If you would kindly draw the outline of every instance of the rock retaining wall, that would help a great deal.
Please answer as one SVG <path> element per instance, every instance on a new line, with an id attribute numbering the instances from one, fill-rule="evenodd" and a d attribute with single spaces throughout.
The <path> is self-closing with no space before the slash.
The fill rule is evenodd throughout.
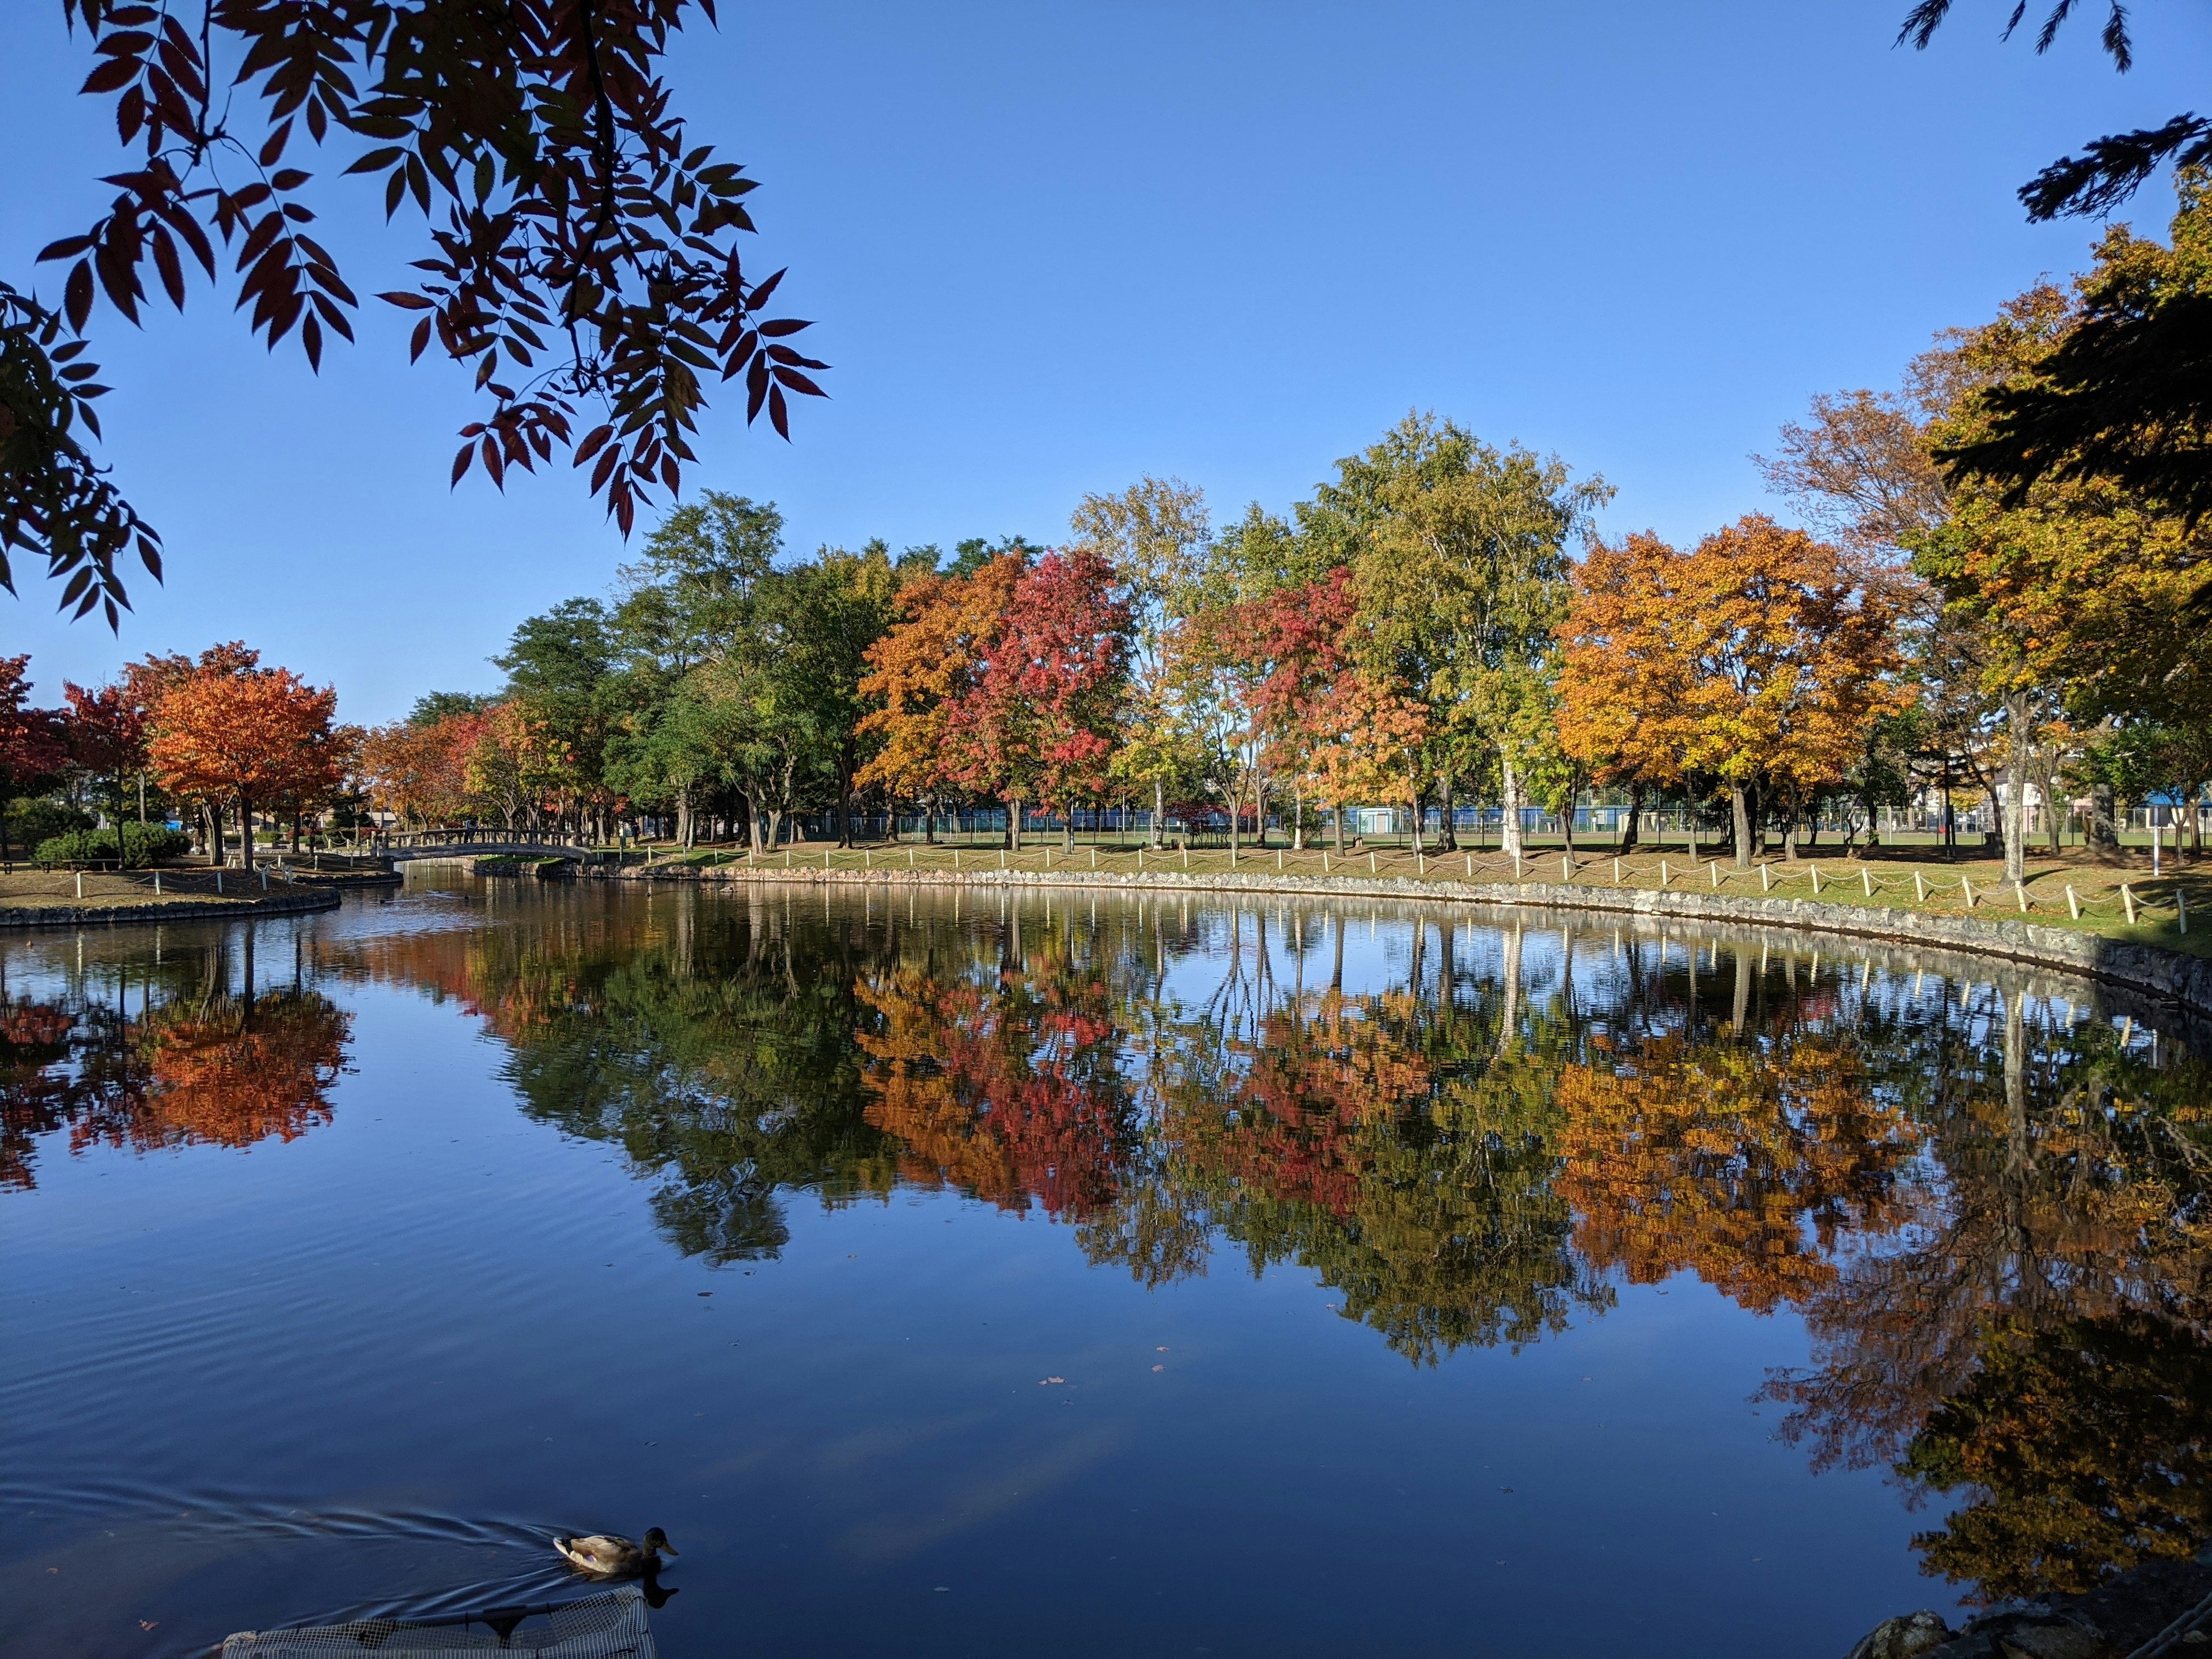
<path id="1" fill-rule="evenodd" d="M 777 884 L 1098 890 L 1130 892 L 1185 891 L 1425 901 L 1528 908 L 1577 910 L 1653 920 L 1733 924 L 1839 934 L 2004 958 L 2080 974 L 2181 1004 L 2201 1014 L 2212 1015 L 2212 959 L 2035 924 L 1778 897 L 1749 898 L 1563 884 L 1517 884 L 1253 874 L 1183 875 L 1151 872 L 976 871 L 765 869 L 725 866 L 705 870 L 638 866 L 588 871 L 594 878 L 696 883 L 703 885 Z"/>
<path id="2" fill-rule="evenodd" d="M 174 901 L 113 906 L 78 905 L 0 908 L 0 930 L 88 927 L 99 924 L 118 925 L 206 919 L 250 920 L 272 915 L 304 914 L 337 908 L 343 896 L 336 886 L 327 886 L 271 895 L 268 897 L 223 902 Z"/>

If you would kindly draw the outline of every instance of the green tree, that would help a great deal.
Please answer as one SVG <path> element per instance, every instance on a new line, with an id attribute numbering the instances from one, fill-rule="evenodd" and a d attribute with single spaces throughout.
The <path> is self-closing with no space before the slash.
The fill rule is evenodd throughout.
<path id="1" fill-rule="evenodd" d="M 597 599 L 580 598 L 568 600 L 517 626 L 507 651 L 491 660 L 508 676 L 506 696 L 520 704 L 551 750 L 560 757 L 567 791 L 580 828 L 588 811 L 600 815 L 600 834 L 605 834 L 606 746 L 611 721 L 614 653 L 607 609 Z"/>
<path id="2" fill-rule="evenodd" d="M 1338 463 L 1339 479 L 1321 488 L 1305 518 L 1306 536 L 1339 551 L 1354 573 L 1370 669 L 1395 679 L 1430 711 L 1429 772 L 1441 789 L 1448 830 L 1457 783 L 1492 762 L 1498 767 L 1508 852 L 1522 850 L 1521 814 L 1534 776 L 1560 772 L 1554 710 L 1558 627 L 1566 613 L 1569 542 L 1589 532 L 1590 514 L 1612 494 L 1600 478 L 1576 481 L 1564 464 L 1513 446 L 1499 452 L 1452 422 L 1411 413 L 1375 447 Z"/>

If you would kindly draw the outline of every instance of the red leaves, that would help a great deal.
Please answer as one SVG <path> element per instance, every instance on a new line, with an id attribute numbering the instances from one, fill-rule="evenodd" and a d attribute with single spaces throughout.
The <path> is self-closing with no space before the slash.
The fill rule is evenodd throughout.
<path id="1" fill-rule="evenodd" d="M 655 70 L 688 0 L 602 0 L 592 6 L 301 3 L 216 0 L 207 27 L 240 53 L 230 88 L 212 88 L 198 35 L 162 7 L 64 0 L 64 16 L 89 32 L 94 61 L 82 89 L 115 99 L 116 132 L 143 163 L 108 180 L 120 193 L 94 225 L 48 246 L 40 258 L 69 263 L 58 319 L 81 333 L 101 295 L 129 320 L 139 320 L 148 264 L 171 304 L 184 305 L 188 262 L 216 277 L 215 237 L 230 249 L 235 303 L 270 349 L 292 334 L 314 368 L 331 333 L 349 340 L 354 296 L 328 252 L 308 234 L 310 172 L 284 162 L 301 122 L 319 145 L 334 125 L 371 143 L 343 171 L 382 178 L 387 217 L 410 197 L 428 216 L 437 194 L 448 204 L 415 291 L 379 296 L 419 315 L 408 335 L 410 362 L 436 344 L 495 401 L 453 464 L 455 483 L 479 461 L 496 484 L 564 447 L 585 399 L 599 405 L 592 444 L 574 457 L 626 534 L 641 504 L 679 491 L 707 381 L 746 376 L 748 422 L 763 415 L 788 440 L 793 398 L 825 396 L 816 375 L 827 366 L 783 344 L 811 324 L 764 314 L 785 273 L 747 285 L 734 239 L 754 228 L 742 202 L 757 183 L 686 136 Z M 125 601 L 113 562 L 131 548 L 158 574 L 158 542 L 83 455 L 58 441 L 34 489 L 11 478 L 0 501 L 0 586 L 10 580 L 4 549 L 31 547 L 70 580 L 64 604 L 115 612 Z M 58 434 L 79 422 L 96 436 L 88 382 L 69 391 L 41 331 L 50 314 L 0 289 L 9 372 L 59 386 Z"/>

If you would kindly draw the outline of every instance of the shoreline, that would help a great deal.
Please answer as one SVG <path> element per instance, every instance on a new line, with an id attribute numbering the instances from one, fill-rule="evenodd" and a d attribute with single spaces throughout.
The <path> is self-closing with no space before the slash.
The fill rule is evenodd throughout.
<path id="1" fill-rule="evenodd" d="M 2212 1018 L 2212 961 L 2163 948 L 2032 923 L 1989 921 L 1794 898 L 1716 896 L 1553 883 L 1514 884 L 1376 878 L 1021 871 L 832 870 L 720 866 L 706 869 L 587 866 L 577 872 L 582 879 L 726 887 L 763 885 L 981 888 L 1279 895 L 1301 897 L 1416 900 L 1496 908 L 1584 912 L 1641 919 L 1765 927 L 1940 949 L 2065 971 L 2170 1001 Z"/>
<path id="2" fill-rule="evenodd" d="M 338 908 L 345 890 L 336 884 L 238 900 L 187 899 L 135 904 L 0 908 L 0 931 L 87 927 L 104 923 L 112 926 L 191 920 L 252 920 L 265 916 L 312 914 Z"/>

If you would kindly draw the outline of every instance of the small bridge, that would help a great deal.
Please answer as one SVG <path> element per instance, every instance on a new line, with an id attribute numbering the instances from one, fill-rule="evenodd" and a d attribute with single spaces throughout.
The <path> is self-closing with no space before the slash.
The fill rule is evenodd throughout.
<path id="1" fill-rule="evenodd" d="M 615 857 L 615 848 L 595 848 L 559 832 L 479 828 L 460 828 L 385 833 L 363 839 L 361 852 L 383 855 L 396 861 L 468 858 L 502 854 L 556 854 L 586 860 L 601 856 Z"/>

